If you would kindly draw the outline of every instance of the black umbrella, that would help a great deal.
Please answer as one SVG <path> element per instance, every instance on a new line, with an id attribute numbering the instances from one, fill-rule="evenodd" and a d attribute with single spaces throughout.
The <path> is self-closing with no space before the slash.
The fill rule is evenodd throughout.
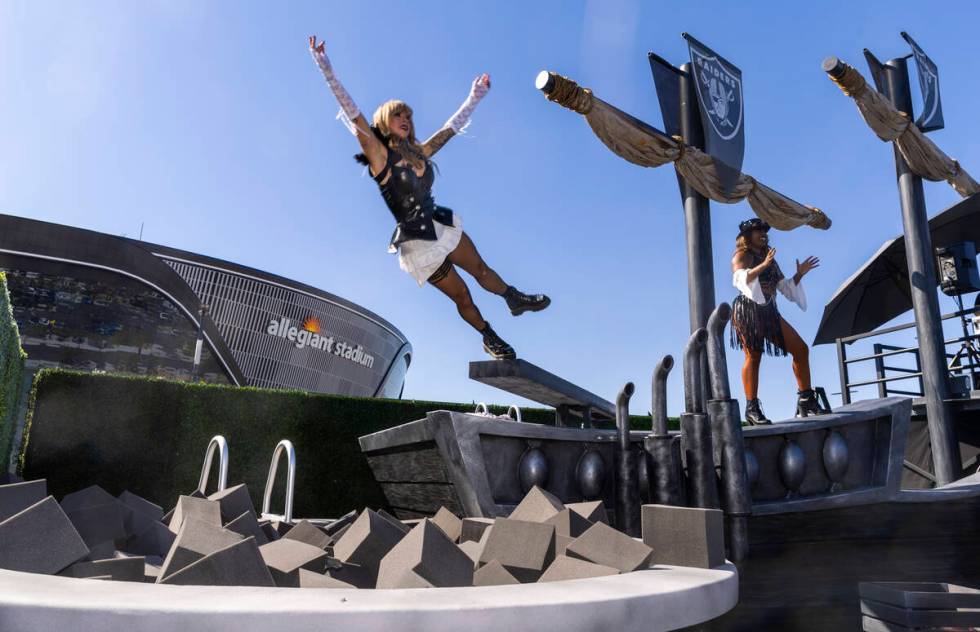
<path id="1" fill-rule="evenodd" d="M 868 261 L 838 289 L 825 307 L 814 344 L 833 343 L 838 338 L 869 332 L 912 308 L 904 236 L 899 236 L 884 243 Z M 972 241 L 980 245 L 980 192 L 961 201 L 930 219 L 929 224 L 933 248 L 941 247 L 964 241 Z"/>

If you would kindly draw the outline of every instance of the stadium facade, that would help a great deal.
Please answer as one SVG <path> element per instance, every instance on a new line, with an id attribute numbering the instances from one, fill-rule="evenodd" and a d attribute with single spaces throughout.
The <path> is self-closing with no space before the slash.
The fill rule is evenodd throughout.
<path id="1" fill-rule="evenodd" d="M 302 283 L 222 260 L 123 237 L 7 215 L 0 215 L 0 270 L 6 271 L 16 320 L 20 328 L 29 368 L 59 367 L 129 373 L 248 386 L 294 389 L 357 396 L 400 397 L 413 351 L 405 336 L 383 318 L 349 301 Z"/>

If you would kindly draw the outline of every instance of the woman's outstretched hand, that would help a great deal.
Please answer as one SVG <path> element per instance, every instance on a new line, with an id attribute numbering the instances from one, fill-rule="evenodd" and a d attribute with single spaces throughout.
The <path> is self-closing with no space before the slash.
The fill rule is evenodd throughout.
<path id="1" fill-rule="evenodd" d="M 490 88 L 490 79 L 489 74 L 484 73 L 473 80 L 471 90 L 471 94 L 478 99 L 486 95 Z"/>
<path id="2" fill-rule="evenodd" d="M 795 278 L 800 279 L 813 269 L 819 266 L 819 258 L 812 256 L 810 256 L 801 263 L 797 258 L 796 263 L 797 269 Z"/>
<path id="3" fill-rule="evenodd" d="M 317 44 L 317 39 L 315 35 L 311 35 L 309 38 L 309 47 L 311 51 L 318 55 L 325 56 L 325 44 L 322 40 Z"/>

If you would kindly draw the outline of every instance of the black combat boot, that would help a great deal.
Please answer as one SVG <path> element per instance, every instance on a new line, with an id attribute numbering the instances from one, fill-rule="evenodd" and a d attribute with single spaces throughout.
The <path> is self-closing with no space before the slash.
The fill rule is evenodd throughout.
<path id="1" fill-rule="evenodd" d="M 800 417 L 815 416 L 823 413 L 814 390 L 810 389 L 798 391 L 798 400 L 796 416 Z"/>
<path id="2" fill-rule="evenodd" d="M 496 359 L 516 359 L 516 354 L 513 348 L 496 334 L 487 321 L 485 327 L 482 331 L 484 350 Z"/>
<path id="3" fill-rule="evenodd" d="M 550 305 L 550 298 L 542 294 L 528 295 L 521 292 L 512 286 L 508 286 L 503 295 L 510 310 L 513 316 L 517 316 L 527 311 L 537 312 L 542 310 Z"/>
<path id="4" fill-rule="evenodd" d="M 761 404 L 758 398 L 747 400 L 745 415 L 745 420 L 751 425 L 764 425 L 771 424 L 770 420 L 766 418 L 761 408 Z"/>

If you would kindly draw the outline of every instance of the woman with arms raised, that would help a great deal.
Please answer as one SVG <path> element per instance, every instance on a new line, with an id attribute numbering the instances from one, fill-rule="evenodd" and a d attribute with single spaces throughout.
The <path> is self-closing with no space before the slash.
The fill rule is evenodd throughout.
<path id="1" fill-rule="evenodd" d="M 742 371 L 742 378 L 747 400 L 745 416 L 750 425 L 771 423 L 763 414 L 758 397 L 759 370 L 763 351 L 775 356 L 790 354 L 793 360 L 792 366 L 798 386 L 797 416 L 817 415 L 821 412 L 811 384 L 808 347 L 796 331 L 780 314 L 776 304 L 777 290 L 805 311 L 807 301 L 800 281 L 808 272 L 820 264 L 817 258 L 809 257 L 802 262 L 796 261 L 796 274 L 790 279 L 785 278 L 775 260 L 776 249 L 770 247 L 768 235 L 770 226 L 759 218 L 754 218 L 741 222 L 732 261 L 733 283 L 740 293 L 733 302 L 732 319 L 732 346 L 744 349 L 745 359 Z"/>
<path id="2" fill-rule="evenodd" d="M 311 35 L 309 42 L 311 53 L 341 107 L 340 117 L 357 139 L 363 152 L 354 158 L 366 164 L 396 222 L 396 227 L 389 245 L 389 252 L 398 252 L 400 267 L 414 277 L 421 286 L 429 282 L 453 300 L 461 317 L 482 335 L 485 350 L 496 359 L 516 358 L 513 348 L 497 335 L 475 305 L 466 284 L 457 271 L 457 266 L 473 276 L 485 290 L 504 297 L 513 315 L 542 310 L 551 303 L 545 295 L 528 295 L 505 283 L 498 274 L 485 263 L 468 235 L 462 231 L 460 218 L 449 209 L 435 204 L 431 191 L 434 175 L 431 157 L 468 124 L 473 110 L 490 88 L 489 76 L 484 74 L 474 80 L 470 94 L 456 113 L 431 137 L 422 144 L 416 140 L 411 108 L 402 101 L 390 100 L 375 110 L 371 126 L 339 81 L 324 50 L 324 44 Z"/>

